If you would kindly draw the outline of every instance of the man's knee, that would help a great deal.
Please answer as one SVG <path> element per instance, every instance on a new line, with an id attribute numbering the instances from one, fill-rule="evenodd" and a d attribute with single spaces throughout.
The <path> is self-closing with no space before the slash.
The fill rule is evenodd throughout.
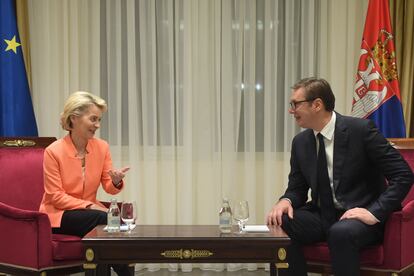
<path id="1" fill-rule="evenodd" d="M 288 235 L 291 229 L 291 221 L 292 221 L 287 214 L 283 214 L 282 217 L 282 223 L 281 227 Z"/>
<path id="2" fill-rule="evenodd" d="M 328 232 L 327 239 L 329 246 L 334 245 L 350 245 L 354 243 L 356 237 L 355 236 L 354 230 L 352 226 L 352 223 L 348 223 L 347 221 L 338 221 L 337 223 L 333 224 L 330 228 Z"/>
<path id="3" fill-rule="evenodd" d="M 295 221 L 288 216 L 287 214 L 283 214 L 282 217 L 282 223 L 281 227 L 286 233 L 290 238 L 293 241 L 298 242 L 302 242 L 302 235 L 301 231 L 299 231 Z"/>

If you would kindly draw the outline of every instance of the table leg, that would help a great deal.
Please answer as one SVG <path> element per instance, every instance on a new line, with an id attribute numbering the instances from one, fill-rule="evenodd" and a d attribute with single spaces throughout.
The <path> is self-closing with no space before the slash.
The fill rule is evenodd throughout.
<path id="1" fill-rule="evenodd" d="M 288 276 L 289 274 L 288 269 L 286 268 L 278 268 L 277 271 L 277 275 L 280 276 Z"/>
<path id="2" fill-rule="evenodd" d="M 288 276 L 288 269 L 286 268 L 277 268 L 275 263 L 270 263 L 270 276 Z"/>
<path id="3" fill-rule="evenodd" d="M 97 272 L 97 265 L 92 263 L 86 263 L 82 266 L 84 267 L 85 276 L 98 276 L 99 274 Z"/>
<path id="4" fill-rule="evenodd" d="M 135 264 L 129 264 L 129 268 L 128 268 L 130 275 L 135 275 Z"/>
<path id="5" fill-rule="evenodd" d="M 277 270 L 274 262 L 271 262 L 270 265 L 270 276 L 277 276 Z"/>
<path id="6" fill-rule="evenodd" d="M 111 276 L 111 265 L 107 264 L 99 264 L 98 266 L 97 264 L 96 273 L 97 271 L 97 276 Z"/>

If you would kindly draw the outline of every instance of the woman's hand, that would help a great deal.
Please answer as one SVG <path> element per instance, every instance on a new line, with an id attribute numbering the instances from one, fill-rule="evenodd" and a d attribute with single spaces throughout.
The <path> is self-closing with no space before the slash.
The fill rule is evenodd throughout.
<path id="1" fill-rule="evenodd" d="M 126 173 L 130 168 L 131 167 L 125 167 L 118 170 L 118 169 L 109 170 L 108 174 L 109 174 L 115 186 L 118 186 L 122 179 L 125 177 Z"/>
<path id="2" fill-rule="evenodd" d="M 87 206 L 87 209 L 95 210 L 104 211 L 102 212 L 107 212 L 108 210 L 108 209 L 99 205 L 95 204 L 90 204 L 92 205 Z"/>

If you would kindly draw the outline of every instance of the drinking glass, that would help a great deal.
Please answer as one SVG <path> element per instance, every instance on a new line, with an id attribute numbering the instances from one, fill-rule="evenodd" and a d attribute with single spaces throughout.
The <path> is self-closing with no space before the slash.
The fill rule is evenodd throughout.
<path id="1" fill-rule="evenodd" d="M 234 207 L 234 214 L 233 216 L 236 221 L 237 222 L 239 227 L 239 231 L 242 232 L 245 224 L 248 221 L 249 217 L 249 209 L 248 202 L 245 200 L 243 200 L 236 203 Z"/>
<path id="2" fill-rule="evenodd" d="M 123 222 L 127 225 L 128 232 L 132 231 L 130 227 L 132 223 L 133 224 L 136 218 L 136 205 L 134 201 L 126 201 L 122 203 L 121 210 L 121 218 Z"/>

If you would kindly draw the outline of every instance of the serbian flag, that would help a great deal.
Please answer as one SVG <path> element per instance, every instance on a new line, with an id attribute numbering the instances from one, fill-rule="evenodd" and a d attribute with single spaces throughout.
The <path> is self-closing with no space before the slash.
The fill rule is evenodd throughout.
<path id="1" fill-rule="evenodd" d="M 353 96 L 352 115 L 356 117 L 367 118 L 373 120 L 385 137 L 392 138 L 405 137 L 406 133 L 401 101 L 396 63 L 394 44 L 394 40 L 391 26 L 388 0 L 370 0 L 368 8 L 362 42 L 359 62 Z"/>
<path id="2" fill-rule="evenodd" d="M 0 136 L 36 136 L 38 135 L 36 122 L 24 63 L 22 49 L 17 26 L 15 0 L 0 0 Z"/>

